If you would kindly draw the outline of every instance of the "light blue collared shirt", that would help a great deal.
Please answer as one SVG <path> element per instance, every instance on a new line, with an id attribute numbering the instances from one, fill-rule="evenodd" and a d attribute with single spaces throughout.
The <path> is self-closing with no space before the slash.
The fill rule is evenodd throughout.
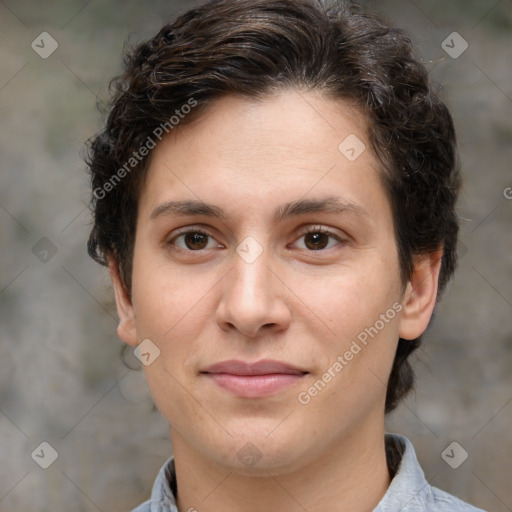
<path id="1" fill-rule="evenodd" d="M 427 481 L 417 459 L 413 445 L 406 437 L 396 434 L 386 434 L 386 445 L 395 444 L 401 446 L 403 451 L 398 469 L 387 491 L 373 512 L 485 512 L 482 510 L 472 506 L 441 490 L 430 485 Z M 154 484 L 150 500 L 136 508 L 131 512 L 178 512 L 175 497 L 170 487 L 175 487 L 175 470 L 173 457 L 171 457 L 160 470 Z"/>

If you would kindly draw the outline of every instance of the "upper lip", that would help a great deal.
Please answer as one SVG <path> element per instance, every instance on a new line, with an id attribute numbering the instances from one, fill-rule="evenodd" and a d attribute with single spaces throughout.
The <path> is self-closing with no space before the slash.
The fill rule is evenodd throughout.
<path id="1" fill-rule="evenodd" d="M 239 360 L 227 360 L 212 365 L 205 369 L 202 373 L 209 373 L 213 374 L 224 373 L 236 375 L 255 375 L 278 374 L 303 374 L 307 372 L 291 364 L 275 360 L 263 360 L 251 363 Z"/>

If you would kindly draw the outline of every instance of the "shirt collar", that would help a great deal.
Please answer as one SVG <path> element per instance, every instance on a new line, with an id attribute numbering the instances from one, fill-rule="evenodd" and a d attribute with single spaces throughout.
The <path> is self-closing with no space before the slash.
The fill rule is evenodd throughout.
<path id="1" fill-rule="evenodd" d="M 413 445 L 406 437 L 398 434 L 386 434 L 385 440 L 387 452 L 393 451 L 401 455 L 398 470 L 393 478 L 387 491 L 373 512 L 387 512 L 399 510 L 410 510 L 406 506 L 410 506 L 415 502 L 423 504 L 429 503 L 432 499 L 432 494 L 431 487 L 425 478 L 424 473 L 417 459 Z M 417 510 L 424 510 L 422 507 Z"/>

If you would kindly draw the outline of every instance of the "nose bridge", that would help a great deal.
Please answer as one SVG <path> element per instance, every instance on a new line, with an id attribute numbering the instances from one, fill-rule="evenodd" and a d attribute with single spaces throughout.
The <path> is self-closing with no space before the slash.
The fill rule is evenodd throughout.
<path id="1" fill-rule="evenodd" d="M 262 246 L 258 249 L 253 240 L 246 240 L 237 246 L 237 254 L 234 255 L 232 272 L 227 275 L 220 304 L 218 310 L 217 319 L 223 329 L 228 325 L 236 328 L 248 336 L 256 336 L 263 326 L 284 326 L 288 319 L 287 309 L 281 298 L 277 297 L 270 268 L 271 264 L 271 256 L 269 252 L 264 250 Z"/>
<path id="2" fill-rule="evenodd" d="M 268 267 L 268 254 L 261 254 L 253 259 L 246 259 L 238 254 L 234 261 L 234 270 L 230 278 L 230 296 L 240 308 L 246 308 L 255 314 L 261 314 L 266 308 L 266 303 L 272 300 L 271 277 L 271 273 Z M 244 249 L 239 247 L 236 252 Z"/>
<path id="3" fill-rule="evenodd" d="M 269 286 L 271 273 L 268 267 L 270 264 L 271 255 L 268 249 L 268 237 L 259 236 L 258 240 L 253 236 L 247 236 L 240 242 L 236 248 L 236 254 L 233 255 L 233 268 L 231 286 L 239 301 L 253 301 L 256 299 L 268 299 L 270 291 Z"/>

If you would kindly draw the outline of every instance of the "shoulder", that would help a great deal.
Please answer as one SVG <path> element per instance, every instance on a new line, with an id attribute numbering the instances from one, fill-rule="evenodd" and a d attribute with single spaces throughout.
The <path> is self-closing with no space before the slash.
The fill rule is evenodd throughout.
<path id="1" fill-rule="evenodd" d="M 175 497 L 175 482 L 176 484 L 175 473 L 174 458 L 170 457 L 161 468 L 156 478 L 152 489 L 151 498 L 131 511 L 133 512 L 178 512 Z"/>
<path id="2" fill-rule="evenodd" d="M 431 487 L 432 495 L 432 504 L 436 506 L 435 511 L 444 512 L 486 512 L 481 509 L 473 506 L 465 502 L 450 494 L 435 487 Z"/>
<path id="3" fill-rule="evenodd" d="M 374 512 L 482 512 L 484 511 L 466 503 L 454 496 L 448 493 L 430 485 L 426 479 L 417 459 L 413 445 L 406 437 L 396 434 L 386 434 L 386 445 L 388 462 L 394 458 L 394 466 L 398 466 L 396 472 L 386 493 Z"/>

